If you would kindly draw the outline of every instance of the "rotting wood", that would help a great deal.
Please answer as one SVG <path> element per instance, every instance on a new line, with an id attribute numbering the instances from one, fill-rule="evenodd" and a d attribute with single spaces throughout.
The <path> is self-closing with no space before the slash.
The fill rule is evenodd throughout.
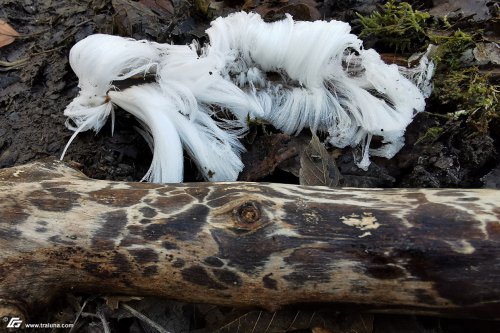
<path id="1" fill-rule="evenodd" d="M 0 313 L 16 315 L 28 314 L 64 292 L 145 296 L 150 295 L 187 301 L 275 309 L 285 304 L 304 303 L 356 304 L 375 311 L 407 312 L 498 319 L 500 314 L 500 192 L 495 190 L 435 189 L 335 189 L 278 184 L 240 183 L 204 183 L 164 185 L 93 180 L 57 161 L 47 160 L 0 171 Z"/>

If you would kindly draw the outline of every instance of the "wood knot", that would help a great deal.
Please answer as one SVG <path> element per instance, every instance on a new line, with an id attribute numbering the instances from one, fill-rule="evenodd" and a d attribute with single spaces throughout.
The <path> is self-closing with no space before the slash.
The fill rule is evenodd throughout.
<path id="1" fill-rule="evenodd" d="M 259 221 L 261 217 L 261 211 L 258 203 L 253 201 L 247 201 L 238 207 L 233 210 L 233 214 L 234 214 L 238 222 L 242 224 L 253 224 Z"/>

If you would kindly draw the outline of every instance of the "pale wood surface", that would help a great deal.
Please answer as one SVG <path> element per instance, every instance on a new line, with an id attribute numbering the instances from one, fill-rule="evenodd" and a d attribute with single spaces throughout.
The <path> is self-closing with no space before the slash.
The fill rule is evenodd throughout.
<path id="1" fill-rule="evenodd" d="M 335 189 L 277 184 L 240 183 L 199 183 L 164 185 L 93 180 L 57 161 L 47 160 L 23 166 L 0 170 L 0 297 L 4 303 L 3 313 L 13 304 L 22 312 L 42 306 L 58 295 L 68 292 L 146 296 L 150 295 L 187 301 L 276 309 L 285 304 L 300 303 L 354 304 L 378 311 L 425 313 L 487 318 L 500 318 L 500 194 L 497 190 L 423 189 Z"/>

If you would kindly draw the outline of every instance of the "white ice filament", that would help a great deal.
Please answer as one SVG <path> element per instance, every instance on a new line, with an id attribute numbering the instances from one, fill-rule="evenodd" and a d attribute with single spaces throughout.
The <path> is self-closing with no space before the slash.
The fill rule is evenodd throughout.
<path id="1" fill-rule="evenodd" d="M 182 182 L 182 147 L 197 164 L 204 179 L 216 181 L 235 180 L 243 167 L 239 156 L 243 149 L 237 138 L 246 125 L 247 119 L 262 118 L 287 133 L 296 134 L 306 127 L 329 134 L 329 142 L 338 147 L 361 145 L 363 155 L 358 158 L 358 166 L 365 169 L 370 165 L 369 155 L 391 158 L 404 144 L 404 132 L 414 115 L 425 108 L 425 98 L 429 92 L 433 66 L 424 55 L 417 70 L 385 64 L 374 50 L 363 48 L 361 40 L 351 33 L 348 23 L 336 21 L 296 22 L 289 16 L 281 21 L 266 24 L 258 14 L 240 12 L 215 20 L 207 31 L 210 42 L 201 48 L 196 42 L 187 46 L 166 45 L 103 35 L 91 36 L 74 45 L 70 55 L 70 63 L 80 80 L 80 94 L 64 112 L 75 125 L 67 124 L 75 132 L 68 145 L 78 132 L 92 129 L 98 132 L 112 111 L 113 103 L 138 117 L 153 137 L 154 155 L 151 167 L 145 179 L 155 182 Z M 134 76 L 156 74 L 156 83 L 135 86 L 121 91 L 113 91 L 113 82 Z M 216 121 L 216 109 L 232 113 L 230 119 Z M 369 149 L 373 137 L 379 137 L 382 146 L 376 149 Z"/>

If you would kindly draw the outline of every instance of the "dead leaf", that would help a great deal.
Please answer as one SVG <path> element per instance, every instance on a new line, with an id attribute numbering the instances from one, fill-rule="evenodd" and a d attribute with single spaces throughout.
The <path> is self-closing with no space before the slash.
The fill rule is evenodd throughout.
<path id="1" fill-rule="evenodd" d="M 300 162 L 301 168 L 299 172 L 299 180 L 301 185 L 322 186 L 336 187 L 339 182 L 339 172 L 336 165 L 334 156 L 331 155 L 320 141 L 314 133 L 312 139 L 307 147 L 302 152 L 300 156 Z"/>
<path id="2" fill-rule="evenodd" d="M 145 1 L 137 2 L 130 0 L 112 0 L 111 2 L 116 14 L 114 17 L 114 24 L 117 34 L 124 36 L 131 36 L 142 35 L 146 34 L 154 38 L 156 38 L 161 30 L 162 25 L 161 20 L 172 15 L 163 9 L 159 10 L 160 3 L 166 6 L 166 3 L 158 1 Z"/>
<path id="3" fill-rule="evenodd" d="M 435 0 L 432 7 L 429 12 L 432 16 L 443 17 L 453 17 L 459 15 L 466 17 L 474 14 L 474 20 L 485 20 L 492 17 L 487 4 L 490 0 L 477 0 L 473 1 L 469 0 Z"/>
<path id="4" fill-rule="evenodd" d="M 14 38 L 19 36 L 19 33 L 11 27 L 8 23 L 1 19 L 0 20 L 0 48 L 10 44 L 16 39 Z"/>
<path id="5" fill-rule="evenodd" d="M 294 137 L 281 133 L 279 134 L 275 134 L 265 135 L 257 137 L 246 153 L 243 156 L 243 160 L 245 167 L 239 179 L 243 181 L 256 181 L 273 173 L 277 166 L 286 161 L 298 156 L 303 147 L 307 145 L 307 141 L 303 142 Z"/>
<path id="6" fill-rule="evenodd" d="M 404 56 L 393 53 L 380 53 L 380 56 L 383 61 L 387 64 L 395 64 L 401 66 L 408 66 L 408 58 Z"/>
<path id="7" fill-rule="evenodd" d="M 254 11 L 262 16 L 267 21 L 275 21 L 284 18 L 286 13 L 291 14 L 295 20 L 310 21 L 321 19 L 322 17 L 318 9 L 315 7 L 319 6 L 315 0 L 281 0 L 277 1 L 271 0 L 246 0 L 242 8 L 244 11 Z"/>
<path id="8" fill-rule="evenodd" d="M 174 12 L 174 7 L 171 0 L 140 0 L 139 3 L 140 3 L 146 7 L 151 9 L 154 10 L 161 12 L 165 11 L 171 14 L 175 13 Z"/>

